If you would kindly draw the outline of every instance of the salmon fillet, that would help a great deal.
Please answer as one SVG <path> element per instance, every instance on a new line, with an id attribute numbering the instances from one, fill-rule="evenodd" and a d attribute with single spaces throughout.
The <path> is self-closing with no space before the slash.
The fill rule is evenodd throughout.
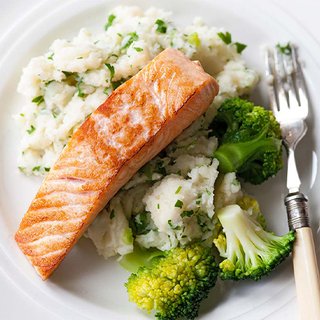
<path id="1" fill-rule="evenodd" d="M 212 77 L 203 71 L 201 66 L 192 62 L 176 49 L 166 49 L 138 73 L 113 92 L 108 98 L 79 128 L 71 138 L 59 158 L 46 177 L 23 219 L 15 236 L 16 242 L 44 281 L 51 275 L 97 215 L 117 192 L 143 165 L 154 157 L 198 117 L 205 112 L 218 92 L 218 85 Z"/>

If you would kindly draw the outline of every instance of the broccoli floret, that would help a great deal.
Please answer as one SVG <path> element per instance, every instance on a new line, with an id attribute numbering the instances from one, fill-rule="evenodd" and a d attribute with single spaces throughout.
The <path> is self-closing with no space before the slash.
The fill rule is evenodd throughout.
<path id="1" fill-rule="evenodd" d="M 266 227 L 266 220 L 260 209 L 260 207 L 258 201 L 254 198 L 248 195 L 245 195 L 237 201 L 237 204 L 244 210 L 255 220 L 261 225 L 264 230 Z"/>
<path id="2" fill-rule="evenodd" d="M 157 318 L 162 320 L 183 319 L 194 319 L 197 315 L 201 301 L 207 297 L 209 291 L 215 284 L 218 273 L 218 267 L 215 262 L 210 248 L 204 247 L 199 244 L 192 244 L 185 248 L 175 248 L 165 252 L 165 256 L 153 259 L 153 265 L 149 267 L 141 267 L 136 273 L 131 275 L 126 284 L 127 289 L 130 301 L 136 303 L 139 308 L 150 312 L 155 309 Z"/>
<path id="3" fill-rule="evenodd" d="M 220 277 L 224 280 L 230 279 L 234 280 L 249 279 L 258 280 L 263 276 L 267 274 L 285 259 L 289 255 L 292 250 L 293 243 L 295 239 L 295 235 L 292 230 L 283 236 L 277 236 L 270 232 L 264 230 L 258 222 L 238 205 L 229 205 L 219 210 L 217 213 L 218 218 L 222 226 L 222 231 L 214 241 L 214 242 L 222 258 L 226 258 L 219 264 L 220 270 Z"/>
<path id="4" fill-rule="evenodd" d="M 235 172 L 246 181 L 250 182 L 254 184 L 259 184 L 276 174 L 282 167 L 282 163 L 281 132 L 279 124 L 271 111 L 269 111 L 246 100 L 238 98 L 226 99 L 219 109 L 217 115 L 210 126 L 214 135 L 218 137 L 219 141 L 219 146 L 214 155 L 219 161 L 219 171 L 224 173 L 231 172 Z"/>
<path id="5" fill-rule="evenodd" d="M 152 266 L 153 260 L 165 255 L 165 252 L 159 250 L 155 248 L 151 248 L 147 249 L 141 247 L 135 244 L 134 248 L 133 252 L 132 252 L 121 257 L 120 261 L 119 259 L 119 264 L 125 269 L 130 272 L 136 272 L 141 266 L 145 266 L 148 267 Z"/>

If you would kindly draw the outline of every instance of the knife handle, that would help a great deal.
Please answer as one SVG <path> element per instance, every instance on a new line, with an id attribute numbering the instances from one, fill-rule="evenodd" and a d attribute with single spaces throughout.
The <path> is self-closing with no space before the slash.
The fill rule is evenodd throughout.
<path id="1" fill-rule="evenodd" d="M 289 194 L 285 199 L 285 204 L 287 208 L 288 220 L 290 229 L 296 231 L 296 238 L 293 249 L 293 263 L 297 297 L 300 320 L 320 320 L 320 281 L 316 255 L 312 231 L 309 224 L 307 198 L 301 193 L 295 193 L 293 194 Z"/>

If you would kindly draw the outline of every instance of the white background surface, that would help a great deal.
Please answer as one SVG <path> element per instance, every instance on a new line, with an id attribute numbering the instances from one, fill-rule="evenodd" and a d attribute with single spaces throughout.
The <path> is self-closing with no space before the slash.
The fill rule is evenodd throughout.
<path id="1" fill-rule="evenodd" d="M 49 320 L 57 320 L 58 318 L 32 301 L 23 293 L 12 284 L 10 280 L 5 277 L 0 270 L 0 320 L 16 320 L 22 317 L 27 320 L 31 319 L 36 320 L 44 319 Z M 320 43 L 320 37 L 319 30 L 320 24 L 319 20 L 320 4 L 320 0 L 274 0 L 278 5 L 284 8 L 290 14 Z M 38 0 L 0 0 L 0 38 L 10 27 L 14 23 L 18 20 L 34 6 L 41 2 Z M 287 318 L 296 319 L 296 301 L 294 300 L 282 308 L 274 315 L 270 315 L 267 319 L 281 320 Z M 0 51 L 0 58 L 2 53 Z"/>

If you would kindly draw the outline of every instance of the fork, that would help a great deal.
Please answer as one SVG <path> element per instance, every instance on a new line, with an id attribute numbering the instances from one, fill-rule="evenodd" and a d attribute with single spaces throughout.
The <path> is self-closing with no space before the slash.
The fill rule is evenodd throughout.
<path id="1" fill-rule="evenodd" d="M 266 53 L 266 71 L 270 103 L 273 113 L 280 124 L 284 144 L 286 148 L 288 156 L 287 177 L 287 187 L 289 192 L 284 200 L 287 212 L 289 228 L 296 231 L 296 239 L 293 250 L 293 263 L 299 313 L 300 319 L 313 320 L 320 320 L 320 290 L 319 273 L 316 256 L 313 238 L 308 215 L 307 198 L 300 190 L 301 183 L 296 165 L 295 156 L 295 148 L 304 136 L 307 130 L 307 126 L 305 121 L 308 115 L 309 104 L 306 87 L 301 66 L 297 56 L 297 49 L 293 44 L 289 43 L 285 46 L 278 45 L 273 48 L 267 48 Z"/>

